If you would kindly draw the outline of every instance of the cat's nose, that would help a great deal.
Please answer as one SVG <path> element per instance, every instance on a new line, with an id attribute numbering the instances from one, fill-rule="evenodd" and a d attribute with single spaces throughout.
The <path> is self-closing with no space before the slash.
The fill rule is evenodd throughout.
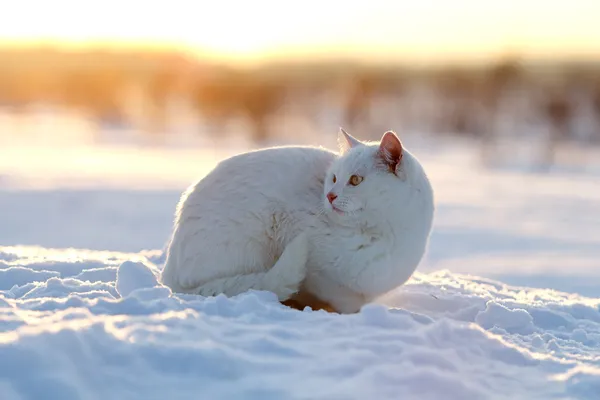
<path id="1" fill-rule="evenodd" d="M 327 195 L 327 199 L 328 199 L 330 203 L 334 203 L 333 202 L 338 196 L 335 194 L 331 192 L 330 191 Z"/>

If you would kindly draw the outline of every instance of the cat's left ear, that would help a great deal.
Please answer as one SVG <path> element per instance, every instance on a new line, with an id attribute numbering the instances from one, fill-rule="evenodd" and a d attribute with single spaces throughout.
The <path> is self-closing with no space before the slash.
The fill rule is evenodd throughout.
<path id="1" fill-rule="evenodd" d="M 340 154 L 343 154 L 351 148 L 355 147 L 363 143 L 349 134 L 342 128 L 340 126 L 338 134 L 338 142 L 339 150 Z"/>
<path id="2" fill-rule="evenodd" d="M 379 154 L 382 159 L 392 173 L 396 173 L 396 169 L 398 165 L 401 161 L 403 156 L 403 147 L 400 140 L 396 134 L 392 131 L 387 131 L 382 137 L 380 144 L 379 150 Z"/>

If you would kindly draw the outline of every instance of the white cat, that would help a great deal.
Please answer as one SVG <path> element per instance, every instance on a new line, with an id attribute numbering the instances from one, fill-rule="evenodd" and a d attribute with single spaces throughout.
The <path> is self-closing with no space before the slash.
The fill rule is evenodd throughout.
<path id="1" fill-rule="evenodd" d="M 404 148 L 394 132 L 386 132 L 379 143 L 362 143 L 340 129 L 339 137 L 340 155 L 321 148 L 296 146 L 270 148 L 241 154 L 222 161 L 214 170 L 184 193 L 177 209 L 175 226 L 161 280 L 175 292 L 194 293 L 206 296 L 223 293 L 231 297 L 251 289 L 273 291 L 281 301 L 291 299 L 299 305 L 325 304 L 335 311 L 346 313 L 358 312 L 362 305 L 406 282 L 415 270 L 425 251 L 430 233 L 434 211 L 433 191 L 424 170 L 416 158 Z"/>

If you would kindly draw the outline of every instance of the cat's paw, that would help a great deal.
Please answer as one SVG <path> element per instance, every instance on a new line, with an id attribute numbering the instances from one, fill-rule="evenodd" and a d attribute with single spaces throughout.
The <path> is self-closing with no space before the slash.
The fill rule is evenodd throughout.
<path id="1" fill-rule="evenodd" d="M 301 285 L 305 278 L 306 274 L 306 268 L 298 264 L 286 272 L 284 276 L 277 280 L 277 282 L 274 286 L 273 291 L 277 296 L 280 301 L 288 300 L 289 299 L 299 292 Z"/>
<path id="2" fill-rule="evenodd" d="M 308 256 L 308 241 L 306 235 L 302 233 L 292 240 L 288 245 L 279 259 L 266 276 L 266 282 L 267 289 L 275 293 L 280 301 L 286 300 L 299 291 L 301 285 L 306 275 L 306 267 Z"/>

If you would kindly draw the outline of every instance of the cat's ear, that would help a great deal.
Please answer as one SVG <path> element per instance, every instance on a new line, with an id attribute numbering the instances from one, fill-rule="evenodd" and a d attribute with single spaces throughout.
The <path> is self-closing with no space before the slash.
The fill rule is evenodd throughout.
<path id="1" fill-rule="evenodd" d="M 351 148 L 355 147 L 363 143 L 349 134 L 342 128 L 340 126 L 338 134 L 338 142 L 339 150 L 340 154 L 343 154 Z"/>
<path id="2" fill-rule="evenodd" d="M 388 131 L 383 135 L 380 143 L 379 152 L 380 156 L 391 172 L 396 173 L 396 169 L 398 165 L 402 159 L 403 155 L 403 147 L 400 140 L 396 134 L 392 131 Z"/>

